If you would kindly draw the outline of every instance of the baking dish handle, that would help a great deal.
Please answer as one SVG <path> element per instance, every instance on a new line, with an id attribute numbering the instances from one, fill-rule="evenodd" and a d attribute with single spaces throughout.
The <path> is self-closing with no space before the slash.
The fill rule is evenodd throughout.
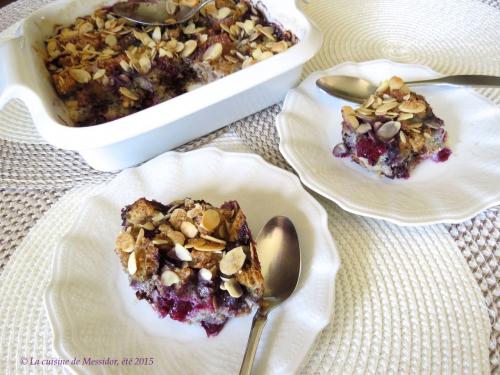
<path id="1" fill-rule="evenodd" d="M 0 41 L 0 108 L 1 110 L 9 100 L 22 96 L 21 95 L 22 69 L 21 65 L 22 61 L 20 58 L 20 54 L 22 38 L 20 37 L 15 38 Z"/>

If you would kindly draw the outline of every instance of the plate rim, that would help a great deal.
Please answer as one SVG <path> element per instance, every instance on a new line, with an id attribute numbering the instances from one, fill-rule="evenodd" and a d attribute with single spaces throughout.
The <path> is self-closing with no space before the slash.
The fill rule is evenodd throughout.
<path id="1" fill-rule="evenodd" d="M 62 320 L 58 318 L 59 313 L 56 308 L 56 296 L 67 278 L 61 272 L 62 268 L 61 263 L 63 247 L 79 224 L 88 206 L 105 191 L 106 186 L 123 174 L 140 169 L 159 159 L 173 157 L 189 157 L 194 154 L 210 154 L 222 157 L 235 157 L 248 159 L 265 167 L 287 178 L 303 191 L 302 193 L 315 208 L 319 215 L 315 219 L 315 223 L 319 223 L 323 228 L 322 232 L 324 236 L 325 248 L 331 258 L 331 270 L 330 285 L 331 291 L 328 296 L 326 313 L 322 320 L 317 320 L 318 330 L 312 336 L 311 343 L 298 362 L 295 371 L 300 369 L 310 355 L 319 336 L 326 326 L 331 323 L 334 311 L 335 303 L 336 283 L 339 270 L 341 266 L 341 258 L 329 227 L 327 211 L 312 194 L 305 189 L 300 180 L 295 174 L 267 162 L 259 155 L 253 153 L 224 151 L 216 147 L 210 146 L 187 152 L 171 151 L 163 154 L 139 166 L 125 170 L 104 184 L 103 190 L 93 193 L 84 199 L 81 205 L 81 211 L 69 228 L 61 237 L 55 250 L 51 265 L 51 278 L 43 296 L 44 305 L 53 337 L 52 347 L 55 353 L 62 358 L 73 358 L 64 346 L 64 328 L 62 324 Z M 81 366 L 75 367 L 64 365 L 64 368 L 75 374 L 83 374 L 92 373 L 91 369 L 87 369 Z"/>
<path id="2" fill-rule="evenodd" d="M 344 210 L 357 215 L 377 219 L 384 220 L 402 226 L 419 226 L 437 224 L 456 224 L 471 219 L 481 212 L 485 210 L 500 204 L 500 192 L 486 200 L 481 201 L 475 205 L 463 210 L 450 213 L 447 212 L 439 214 L 435 212 L 425 216 L 409 216 L 387 211 L 381 213 L 380 210 L 365 207 L 325 189 L 318 184 L 312 174 L 304 172 L 300 166 L 301 164 L 294 155 L 290 140 L 290 137 L 286 137 L 288 130 L 284 118 L 288 109 L 291 98 L 295 95 L 296 91 L 305 81 L 310 80 L 314 77 L 328 74 L 345 66 L 353 65 L 356 66 L 386 64 L 423 70 L 437 77 L 442 76 L 442 74 L 425 65 L 410 63 L 409 64 L 396 62 L 386 59 L 379 59 L 361 62 L 349 61 L 338 64 L 326 69 L 315 71 L 308 75 L 296 88 L 289 90 L 284 101 L 282 109 L 276 118 L 276 126 L 279 138 L 279 149 L 284 158 L 292 167 L 297 174 L 304 185 L 326 198 L 340 206 Z M 469 88 L 463 87 L 468 93 L 473 95 L 485 103 L 496 108 L 496 104 L 484 96 Z"/>

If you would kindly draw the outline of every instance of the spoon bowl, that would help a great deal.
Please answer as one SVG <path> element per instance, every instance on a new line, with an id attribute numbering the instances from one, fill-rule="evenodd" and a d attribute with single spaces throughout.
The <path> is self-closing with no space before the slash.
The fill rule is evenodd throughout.
<path id="1" fill-rule="evenodd" d="M 116 3 L 111 8 L 111 12 L 116 15 L 124 18 L 130 21 L 141 24 L 159 26 L 166 26 L 184 23 L 190 19 L 202 8 L 214 0 L 204 0 L 194 7 L 180 6 L 178 10 L 172 14 L 169 11 L 166 1 L 160 1 L 129 1 Z"/>
<path id="2" fill-rule="evenodd" d="M 257 347 L 268 316 L 269 312 L 288 298 L 296 288 L 300 273 L 300 250 L 297 232 L 292 222 L 287 218 L 280 215 L 271 219 L 262 229 L 257 238 L 257 250 L 262 274 L 264 278 L 264 296 L 254 317 L 245 354 L 240 371 L 240 375 L 249 375 L 251 371 Z"/>

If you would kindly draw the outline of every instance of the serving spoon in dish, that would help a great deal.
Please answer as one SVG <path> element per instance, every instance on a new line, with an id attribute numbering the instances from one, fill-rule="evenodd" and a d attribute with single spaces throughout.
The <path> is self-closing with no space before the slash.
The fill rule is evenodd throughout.
<path id="1" fill-rule="evenodd" d="M 321 89 L 331 95 L 355 102 L 361 103 L 374 93 L 377 88 L 374 84 L 367 80 L 357 77 L 337 75 L 332 75 L 320 78 L 316 81 L 316 85 Z M 408 81 L 404 81 L 408 85 L 420 85 L 441 84 L 480 87 L 500 87 L 500 77 L 483 75 L 457 75 L 453 76 L 446 76 L 435 79 Z"/>
<path id="2" fill-rule="evenodd" d="M 200 10 L 205 6 L 216 0 L 204 0 L 194 7 L 179 5 L 178 10 L 171 13 L 167 5 L 167 1 L 163 0 L 158 0 L 154 1 L 129 1 L 116 3 L 109 9 L 115 15 L 140 24 L 159 26 L 166 26 L 184 23 L 190 19 Z"/>
<path id="3" fill-rule="evenodd" d="M 251 374 L 252 367 L 260 338 L 266 323 L 269 312 L 287 299 L 294 291 L 299 278 L 301 261 L 298 237 L 294 226 L 290 219 L 282 216 L 278 216 L 271 219 L 262 229 L 257 238 L 257 250 L 262 273 L 264 280 L 264 296 L 254 317 L 244 357 L 240 371 L 240 375 L 247 375 Z"/>

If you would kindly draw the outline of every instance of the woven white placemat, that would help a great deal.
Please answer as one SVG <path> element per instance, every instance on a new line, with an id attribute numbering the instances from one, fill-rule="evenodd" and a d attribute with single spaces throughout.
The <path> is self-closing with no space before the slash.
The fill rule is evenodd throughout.
<path id="1" fill-rule="evenodd" d="M 497 210 L 490 210 L 463 224 L 446 227 L 455 241 L 439 226 L 416 229 L 403 229 L 349 215 L 328 202 L 321 200 L 330 212 L 332 229 L 344 262 L 338 281 L 335 319 L 320 339 L 305 369 L 307 373 L 374 372 L 488 372 L 482 361 L 485 343 L 480 338 L 493 326 L 489 344 L 491 371 L 498 370 L 498 355 L 500 294 L 499 241 L 500 220 Z M 51 249 L 72 218 L 66 215 L 69 210 L 74 210 L 93 187 L 70 192 L 42 218 L 28 238 L 16 249 L 28 230 L 44 212 L 72 187 L 108 181 L 111 175 L 93 172 L 77 155 L 52 148 L 39 137 L 23 104 L 14 100 L 0 114 L 0 151 L 2 160 L 0 172 L 0 210 L 8 213 L 0 226 L 4 229 L 0 251 L 0 271 L 15 248 L 14 256 L 0 277 L 0 290 L 6 298 L 0 306 L 0 368 L 16 374 L 21 370 L 30 373 L 53 372 L 55 368 L 17 369 L 16 362 L 23 353 L 44 356 L 51 356 L 50 334 L 41 304 L 41 294 L 48 281 Z M 500 75 L 500 2 L 493 0 L 459 0 L 399 2 L 380 0 L 369 2 L 361 0 L 310 0 L 305 10 L 325 32 L 325 46 L 306 68 L 305 74 L 347 60 L 355 61 L 388 58 L 401 62 L 422 63 L 444 73 L 479 73 Z M 277 150 L 277 138 L 273 124 L 278 105 L 232 125 L 233 132 L 226 129 L 182 149 L 196 148 L 210 140 L 236 151 L 241 146 L 234 140 L 234 132 L 254 151 L 273 163 L 288 168 Z M 13 24 L 50 0 L 21 0 L 1 9 L 0 30 Z M 457 250 L 458 245 L 485 298 L 481 304 L 473 280 Z M 482 90 L 484 94 L 498 104 L 500 97 L 498 90 Z M 485 315 L 478 312 L 488 305 L 490 328 L 483 326 Z M 7 33 L 11 33 L 17 28 L 13 25 Z"/>
<path id="2" fill-rule="evenodd" d="M 354 373 L 455 373 L 486 374 L 490 370 L 488 344 L 490 333 L 490 324 L 481 293 L 461 254 L 443 225 L 418 228 L 405 228 L 348 214 L 324 199 L 318 198 L 329 213 L 329 224 L 340 253 L 342 265 L 337 279 L 335 309 L 332 321 L 319 338 L 301 372 L 309 374 Z M 56 366 L 34 367 L 20 365 L 21 358 L 58 358 L 52 350 L 52 336 L 43 305 L 43 295 L 50 279 L 51 265 L 57 243 L 76 219 L 83 200 L 100 190 L 102 184 L 72 190 L 60 199 L 42 218 L 18 248 L 0 278 L 0 293 L 3 297 L 0 313 L 4 321 L 0 333 L 0 366 L 10 374 L 37 373 L 60 373 L 62 369 Z M 210 144 L 231 151 L 249 151 L 234 138 L 226 136 Z"/>

